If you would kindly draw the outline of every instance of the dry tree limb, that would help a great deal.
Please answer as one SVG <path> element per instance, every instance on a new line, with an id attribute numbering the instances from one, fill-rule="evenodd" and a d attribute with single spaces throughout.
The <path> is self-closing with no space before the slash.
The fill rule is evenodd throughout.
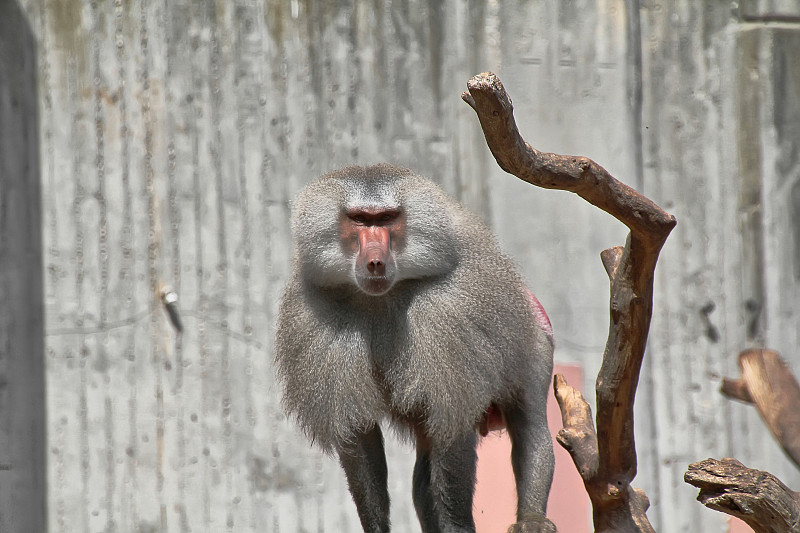
<path id="1" fill-rule="evenodd" d="M 776 439 L 792 461 L 800 467 L 800 387 L 791 370 L 779 354 L 770 350 L 752 349 L 740 353 L 738 362 L 742 373 L 742 378 L 738 380 L 724 379 L 721 391 L 726 395 L 733 398 L 755 404 L 762 418 Z"/>
<path id="2" fill-rule="evenodd" d="M 468 91 L 461 96 L 477 113 L 487 144 L 501 168 L 527 182 L 540 187 L 572 191 L 622 222 L 631 230 L 625 246 L 608 249 L 601 256 L 611 283 L 611 320 L 608 340 L 596 384 L 597 410 L 596 435 L 588 406 L 579 407 L 584 398 L 577 399 L 567 388 L 563 378 L 554 380 L 555 391 L 561 405 L 564 428 L 559 435 L 559 442 L 570 452 L 593 503 L 595 531 L 653 531 L 645 514 L 648 503 L 645 494 L 629 486 L 637 467 L 633 428 L 633 404 L 651 318 L 654 271 L 660 250 L 676 222 L 674 218 L 638 192 L 617 180 L 602 167 L 589 158 L 540 152 L 524 141 L 515 124 L 512 104 L 499 79 L 493 73 L 482 73 L 469 80 Z"/>
<path id="3" fill-rule="evenodd" d="M 708 459 L 690 465 L 684 476 L 686 482 L 700 489 L 697 501 L 710 508 L 736 517 L 744 521 L 757 533 L 787 533 L 800 531 L 800 493 L 792 491 L 773 475 L 767 472 L 747 468 L 735 459 L 723 458 L 722 460 Z"/>
<path id="4" fill-rule="evenodd" d="M 723 378 L 720 390 L 722 394 L 730 398 L 746 403 L 753 404 L 754 401 L 750 394 L 746 383 L 741 379 L 737 379 Z"/>
<path id="5" fill-rule="evenodd" d="M 591 479 L 596 475 L 598 464 L 598 456 L 597 439 L 590 407 L 578 390 L 568 385 L 563 375 L 557 373 L 554 377 L 554 394 L 557 400 L 562 416 L 563 428 L 558 432 L 556 439 L 570 454 L 583 479 Z"/>
<path id="6" fill-rule="evenodd" d="M 540 152 L 532 147 L 521 137 L 514 120 L 512 103 L 498 77 L 488 72 L 474 76 L 468 83 L 468 92 L 462 93 L 462 99 L 476 111 L 488 145 L 498 164 L 502 169 L 533 185 L 545 188 L 571 191 L 618 219 L 633 231 L 640 231 L 652 236 L 647 242 L 659 249 L 675 224 L 674 217 L 661 210 L 656 204 L 630 187 L 613 178 L 605 169 L 590 159 L 579 156 L 569 156 Z"/>

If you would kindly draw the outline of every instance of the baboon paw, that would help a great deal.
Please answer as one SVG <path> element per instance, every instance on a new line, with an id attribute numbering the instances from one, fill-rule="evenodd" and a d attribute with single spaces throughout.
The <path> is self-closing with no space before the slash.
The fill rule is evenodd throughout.
<path id="1" fill-rule="evenodd" d="M 507 533 L 558 533 L 554 523 L 542 515 L 529 515 L 522 520 L 510 526 Z"/>

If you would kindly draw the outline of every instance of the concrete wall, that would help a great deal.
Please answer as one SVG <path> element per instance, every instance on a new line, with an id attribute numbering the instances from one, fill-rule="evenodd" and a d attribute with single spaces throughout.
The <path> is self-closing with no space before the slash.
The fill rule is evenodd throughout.
<path id="1" fill-rule="evenodd" d="M 45 380 L 42 245 L 42 212 L 40 198 L 40 158 L 38 134 L 37 49 L 34 36 L 20 7 L 14 2 L 0 2 L 0 303 L 0 447 L 0 531 L 43 531 L 46 525 L 46 423 L 44 389 Z"/>
<path id="2" fill-rule="evenodd" d="M 270 361 L 275 312 L 290 253 L 287 219 L 290 198 L 306 181 L 338 165 L 386 160 L 411 166 L 431 176 L 490 221 L 552 316 L 557 338 L 557 359 L 584 365 L 585 390 L 591 391 L 607 333 L 608 283 L 597 254 L 624 241 L 625 228 L 571 194 L 533 189 L 500 171 L 491 159 L 473 113 L 458 97 L 468 77 L 485 69 L 499 73 L 515 103 L 518 124 L 528 140 L 541 149 L 589 156 L 678 216 L 679 224 L 661 255 L 651 341 L 637 400 L 639 485 L 651 496 L 650 518 L 658 531 L 721 531 L 726 519 L 694 502 L 695 491 L 681 480 L 687 463 L 710 456 L 735 456 L 750 466 L 768 469 L 796 488 L 800 479 L 750 407 L 727 402 L 716 393 L 721 376 L 736 374 L 735 356 L 742 347 L 762 344 L 778 350 L 797 368 L 800 247 L 797 143 L 800 120 L 797 11 L 791 2 L 699 3 L 685 0 L 651 3 L 616 0 L 558 2 L 414 1 L 313 2 L 300 0 L 255 2 L 20 0 L 36 42 L 37 95 L 42 196 L 42 264 L 22 271 L 43 276 L 47 399 L 47 499 L 49 531 L 356 531 L 357 521 L 337 464 L 310 448 L 281 412 Z M 393 520 L 398 531 L 417 529 L 410 501 L 411 450 L 393 442 L 389 445 Z M 173 329 L 158 296 L 167 284 L 177 291 L 184 332 Z M 0 146 L 13 142 L 4 128 Z M 3 32 L 2 45 L 19 39 Z"/>
<path id="3" fill-rule="evenodd" d="M 709 456 L 736 456 L 750 466 L 774 472 L 791 486 L 800 486 L 797 469 L 765 434 L 764 426 L 752 408 L 723 399 L 718 392 L 720 376 L 739 375 L 735 357 L 742 347 L 771 346 L 780 351 L 799 375 L 798 328 L 800 293 L 796 236 L 800 228 L 792 213 L 791 189 L 798 184 L 797 142 L 800 60 L 791 56 L 800 36 L 797 13 L 784 15 L 794 23 L 774 22 L 774 13 L 759 18 L 756 3 L 742 3 L 741 19 L 731 19 L 730 6 L 705 7 L 693 2 L 676 2 L 661 9 L 642 12 L 643 133 L 644 191 L 678 216 L 679 224 L 662 252 L 655 315 L 645 374 L 647 400 L 639 404 L 639 420 L 654 419 L 653 440 L 639 444 L 639 451 L 654 456 L 640 468 L 640 482 L 661 505 L 655 513 L 673 531 L 701 530 L 696 524 L 709 524 L 706 509 L 683 505 L 695 492 L 680 480 L 687 462 Z"/>

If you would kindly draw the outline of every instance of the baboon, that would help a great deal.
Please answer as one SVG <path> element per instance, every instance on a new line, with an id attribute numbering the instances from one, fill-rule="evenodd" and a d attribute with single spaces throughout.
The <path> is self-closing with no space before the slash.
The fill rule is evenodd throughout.
<path id="1" fill-rule="evenodd" d="M 552 370 L 553 338 L 549 320 L 537 299 L 527 289 L 512 261 L 502 253 L 486 225 L 428 180 L 406 169 L 384 164 L 365 167 L 348 167 L 325 175 L 304 188 L 295 202 L 292 221 L 295 246 L 292 275 L 281 302 L 276 339 L 276 366 L 284 388 L 284 406 L 314 443 L 339 457 L 365 533 L 390 531 L 387 469 L 380 423 L 385 420 L 416 443 L 417 457 L 413 473 L 413 501 L 423 532 L 474 532 L 472 509 L 478 437 L 503 422 L 510 435 L 518 498 L 517 522 L 509 531 L 556 531 L 544 515 L 555 462 L 546 419 L 546 397 Z"/>

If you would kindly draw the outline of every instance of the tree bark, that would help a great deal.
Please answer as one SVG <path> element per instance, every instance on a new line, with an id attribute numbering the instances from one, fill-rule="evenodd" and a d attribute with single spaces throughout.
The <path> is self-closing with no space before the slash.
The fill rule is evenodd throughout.
<path id="1" fill-rule="evenodd" d="M 504 170 L 535 186 L 571 191 L 618 219 L 631 230 L 625 246 L 611 248 L 600 254 L 611 283 L 609 336 L 596 384 L 597 404 L 597 425 L 595 430 L 589 407 L 581 395 L 566 383 L 562 376 L 554 377 L 554 388 L 561 410 L 564 427 L 559 433 L 558 440 L 570 453 L 592 501 L 595 532 L 626 531 L 654 531 L 645 514 L 649 503 L 644 493 L 630 486 L 637 467 L 633 427 L 633 403 L 651 319 L 654 271 L 660 250 L 676 222 L 675 218 L 662 210 L 653 202 L 613 177 L 602 167 L 587 157 L 557 155 L 538 151 L 523 140 L 515 123 L 512 104 L 499 79 L 493 73 L 482 73 L 469 80 L 468 91 L 461 96 L 477 113 L 487 143 L 499 166 Z"/>
<path id="2" fill-rule="evenodd" d="M 747 468 L 735 459 L 723 458 L 722 460 L 708 459 L 690 465 L 684 476 L 686 482 L 701 489 L 697 499 L 707 507 L 732 515 L 744 521 L 757 533 L 788 533 L 800 531 L 800 493 L 792 491 L 773 475 L 767 472 Z"/>
<path id="3" fill-rule="evenodd" d="M 739 354 L 739 364 L 742 375 L 741 379 L 735 380 L 727 378 L 723 379 L 721 390 L 726 396 L 749 403 L 754 403 L 764 421 L 778 442 L 792 461 L 800 467 L 800 387 L 791 370 L 777 352 L 760 349 L 750 349 Z"/>

